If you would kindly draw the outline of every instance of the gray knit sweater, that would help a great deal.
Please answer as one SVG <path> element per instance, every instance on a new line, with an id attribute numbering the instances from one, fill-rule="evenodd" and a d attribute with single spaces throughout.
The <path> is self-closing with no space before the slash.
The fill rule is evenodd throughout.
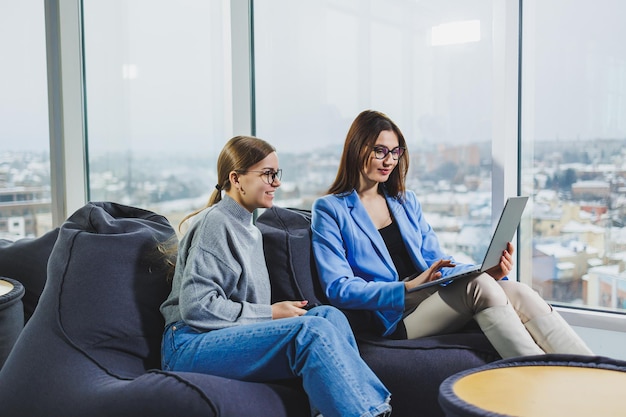
<path id="1" fill-rule="evenodd" d="M 160 308 L 167 324 L 182 321 L 200 331 L 213 330 L 233 326 L 271 320 L 271 298 L 269 277 L 263 250 L 262 237 L 259 230 L 252 222 L 252 214 L 227 195 L 219 203 L 206 209 L 195 216 L 193 223 L 180 242 L 176 266 L 170 295 Z"/>

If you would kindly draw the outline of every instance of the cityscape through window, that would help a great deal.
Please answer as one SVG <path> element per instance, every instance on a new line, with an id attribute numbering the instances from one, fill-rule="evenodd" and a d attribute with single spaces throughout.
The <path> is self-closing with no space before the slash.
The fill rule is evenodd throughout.
<path id="1" fill-rule="evenodd" d="M 289 0 L 254 0 L 251 51 L 251 88 L 252 116 L 248 133 L 234 128 L 238 98 L 233 93 L 234 51 L 231 1 L 191 0 L 175 4 L 162 0 L 115 1 L 101 2 L 83 1 L 83 23 L 88 199 L 105 200 L 146 208 L 167 216 L 176 229 L 183 216 L 205 205 L 214 186 L 217 153 L 232 135 L 254 133 L 277 147 L 284 176 L 275 201 L 277 205 L 307 209 L 333 182 L 347 129 L 356 115 L 365 108 L 385 112 L 399 125 L 407 140 L 410 163 L 408 187 L 416 192 L 445 249 L 461 262 L 477 262 L 484 254 L 498 209 L 493 207 L 500 183 L 509 181 L 505 169 L 513 167 L 514 187 L 504 187 L 504 194 L 530 195 L 516 245 L 519 268 L 514 278 L 528 283 L 546 299 L 562 306 L 626 313 L 626 53 L 619 42 L 626 37 L 626 27 L 619 20 L 626 8 L 619 0 L 590 3 L 580 0 L 524 1 L 521 17 L 503 31 L 502 3 L 492 0 L 425 1 L 394 0 L 293 2 Z M 45 18 L 42 2 L 26 0 L 0 5 L 0 43 L 10 57 L 0 70 L 0 138 L 0 238 L 37 237 L 52 229 L 48 113 L 47 103 Z M 502 88 L 501 69 L 513 67 L 514 89 Z M 514 117 L 503 121 L 502 112 L 512 97 Z M 502 135 L 501 124 L 512 126 L 513 135 Z"/>

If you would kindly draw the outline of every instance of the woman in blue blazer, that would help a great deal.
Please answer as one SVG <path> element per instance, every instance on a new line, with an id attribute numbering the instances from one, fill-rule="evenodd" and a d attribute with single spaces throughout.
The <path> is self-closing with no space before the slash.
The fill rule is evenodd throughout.
<path id="1" fill-rule="evenodd" d="M 406 142 L 402 133 L 393 121 L 383 113 L 367 110 L 358 115 L 349 129 L 336 178 L 327 195 L 316 200 L 312 212 L 313 251 L 323 289 L 331 303 L 349 313 L 356 310 L 370 312 L 374 318 L 374 327 L 384 336 L 394 338 L 413 338 L 455 331 L 474 318 L 488 338 L 502 357 L 550 353 L 592 354 L 590 350 L 562 318 L 538 294 L 525 284 L 504 279 L 513 267 L 513 248 L 510 243 L 503 253 L 500 264 L 486 273 L 442 286 L 438 285 L 411 292 L 412 288 L 424 282 L 433 280 L 464 267 L 444 253 L 433 230 L 424 217 L 421 206 L 414 193 L 405 189 L 405 179 L 409 164 Z M 415 279 L 403 279 L 418 274 Z"/>

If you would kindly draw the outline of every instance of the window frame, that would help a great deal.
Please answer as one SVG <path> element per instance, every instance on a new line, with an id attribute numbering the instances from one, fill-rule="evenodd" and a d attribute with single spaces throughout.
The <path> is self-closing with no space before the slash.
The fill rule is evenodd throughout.
<path id="1" fill-rule="evenodd" d="M 47 58 L 50 147 L 52 217 L 53 225 L 58 226 L 67 218 L 68 214 L 74 212 L 88 201 L 87 137 L 84 107 L 84 80 L 82 26 L 82 2 L 78 0 L 56 0 L 45 2 L 46 46 Z"/>
<path id="2" fill-rule="evenodd" d="M 51 176 L 53 225 L 58 226 L 71 214 L 89 200 L 87 155 L 88 149 L 85 102 L 82 26 L 82 0 L 52 0 L 45 2 L 46 37 L 49 105 Z M 515 2 L 494 2 L 494 98 L 494 105 L 492 152 L 493 163 L 492 184 L 492 217 L 499 215 L 507 196 L 520 194 L 521 102 L 522 0 Z M 233 134 L 255 134 L 254 88 L 253 19 L 253 0 L 231 0 L 232 86 Z M 626 315 L 566 307 L 558 307 L 571 325 L 626 333 Z M 522 219 L 521 234 L 524 238 L 524 230 L 533 230 L 529 219 Z M 522 240 L 518 238 L 518 269 L 522 263 L 519 257 L 524 251 Z M 511 277 L 517 279 L 517 269 Z"/>

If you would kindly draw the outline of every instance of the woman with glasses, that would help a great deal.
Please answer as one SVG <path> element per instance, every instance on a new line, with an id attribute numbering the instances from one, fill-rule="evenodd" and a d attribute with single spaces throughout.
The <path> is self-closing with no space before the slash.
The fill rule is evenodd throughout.
<path id="1" fill-rule="evenodd" d="M 183 221 L 193 217 L 193 221 L 180 242 L 170 295 L 160 308 L 166 323 L 162 346 L 162 367 L 167 370 L 207 373 L 241 380 L 267 382 L 300 377 L 310 400 L 312 415 L 367 417 L 388 415 L 390 394 L 361 358 L 348 322 L 340 311 L 328 305 L 306 310 L 307 300 L 284 301 L 271 304 L 270 283 L 264 255 L 261 233 L 253 223 L 253 210 L 272 207 L 275 191 L 280 185 L 281 171 L 278 167 L 278 157 L 272 145 L 258 138 L 239 136 L 228 141 L 217 161 L 218 178 L 217 185 L 206 207 L 187 216 Z"/>
<path id="2" fill-rule="evenodd" d="M 405 138 L 394 122 L 383 113 L 367 110 L 356 117 L 348 132 L 336 178 L 327 195 L 315 201 L 312 212 L 312 238 L 314 255 L 323 289 L 332 304 L 344 310 L 354 321 L 354 329 L 376 332 L 390 338 L 415 338 L 457 331 L 473 318 L 502 357 L 551 353 L 591 354 L 590 350 L 561 317 L 530 287 L 515 281 L 503 279 L 511 271 L 513 248 L 510 243 L 502 255 L 500 264 L 486 273 L 462 279 L 448 285 L 436 285 L 415 291 L 410 291 L 419 284 L 445 276 L 456 268 L 465 268 L 443 252 L 431 227 L 424 218 L 421 206 L 414 193 L 404 188 L 409 161 Z"/>

